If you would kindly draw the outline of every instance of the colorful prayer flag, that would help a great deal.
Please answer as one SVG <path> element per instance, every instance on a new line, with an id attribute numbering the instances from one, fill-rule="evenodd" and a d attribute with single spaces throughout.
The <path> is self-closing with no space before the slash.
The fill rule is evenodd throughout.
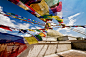
<path id="1" fill-rule="evenodd" d="M 23 37 L 13 35 L 5 33 L 1 33 L 0 31 L 0 57 L 16 57 L 27 48 L 26 44 L 24 42 Z"/>
<path id="2" fill-rule="evenodd" d="M 53 11 L 53 13 L 57 12 L 61 12 L 62 8 L 62 2 L 59 2 L 59 5 L 53 8 L 50 9 Z"/>
<path id="3" fill-rule="evenodd" d="M 10 28 L 10 27 L 2 25 L 0 25 L 0 28 L 7 30 L 12 31 Z"/>
<path id="4" fill-rule="evenodd" d="M 36 35 L 34 36 L 38 41 L 42 41 L 42 37 L 40 35 Z"/>
<path id="5" fill-rule="evenodd" d="M 29 44 L 34 44 L 38 43 L 37 39 L 35 37 L 31 36 L 32 37 L 24 37 L 27 41 Z"/>
<path id="6" fill-rule="evenodd" d="M 33 32 L 35 32 L 35 30 L 30 29 L 26 29 Z"/>
<path id="7" fill-rule="evenodd" d="M 60 2 L 58 1 L 60 0 L 45 0 L 45 1 L 48 5 L 50 7 Z"/>
<path id="8" fill-rule="evenodd" d="M 32 7 L 38 14 L 42 15 L 40 16 L 47 14 L 45 15 L 49 15 L 49 8 L 45 1 L 43 0 L 39 3 L 29 5 L 31 6 L 29 7 Z"/>
<path id="9" fill-rule="evenodd" d="M 45 37 L 46 35 L 42 32 L 38 34 L 42 37 Z"/>

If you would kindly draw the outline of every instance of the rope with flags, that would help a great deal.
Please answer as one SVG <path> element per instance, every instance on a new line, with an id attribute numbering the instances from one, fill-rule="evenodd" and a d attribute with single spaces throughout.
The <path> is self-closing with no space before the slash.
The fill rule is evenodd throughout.
<path id="1" fill-rule="evenodd" d="M 23 17 L 20 16 L 12 13 L 10 13 L 4 12 L 7 14 L 2 14 L 0 11 L 0 15 L 1 14 L 8 17 L 10 16 L 10 17 L 14 18 L 27 22 L 34 24 L 43 25 L 44 27 L 44 23 L 36 22 L 38 21 L 33 20 Z"/>

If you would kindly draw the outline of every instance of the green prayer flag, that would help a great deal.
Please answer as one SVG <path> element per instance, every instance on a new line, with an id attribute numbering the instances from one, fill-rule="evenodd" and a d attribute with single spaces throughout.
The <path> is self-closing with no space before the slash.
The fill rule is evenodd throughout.
<path id="1" fill-rule="evenodd" d="M 60 2 L 58 1 L 60 0 L 45 0 L 45 1 L 48 5 L 50 7 Z"/>
<path id="2" fill-rule="evenodd" d="M 41 41 L 42 41 L 42 37 L 39 35 L 34 35 Z"/>
<path id="3" fill-rule="evenodd" d="M 36 29 L 36 31 L 41 32 L 39 29 Z"/>
<path id="4" fill-rule="evenodd" d="M 10 14 L 14 15 L 16 14 L 12 13 Z"/>

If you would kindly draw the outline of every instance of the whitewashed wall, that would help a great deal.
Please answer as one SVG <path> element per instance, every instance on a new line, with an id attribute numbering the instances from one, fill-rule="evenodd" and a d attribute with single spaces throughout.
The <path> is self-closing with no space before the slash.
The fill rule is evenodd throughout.
<path id="1" fill-rule="evenodd" d="M 38 42 L 40 43 L 32 45 L 28 45 L 28 48 L 17 57 L 45 57 L 43 56 L 53 54 L 64 51 L 72 49 L 71 48 L 71 42 L 64 41 L 60 41 L 58 42 L 45 42 L 47 43 L 43 42 Z"/>

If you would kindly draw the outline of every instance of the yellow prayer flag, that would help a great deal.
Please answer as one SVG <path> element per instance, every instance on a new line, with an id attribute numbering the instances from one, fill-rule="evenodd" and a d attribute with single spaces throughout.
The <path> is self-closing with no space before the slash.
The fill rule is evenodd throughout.
<path id="1" fill-rule="evenodd" d="M 27 30 L 31 31 L 36 32 L 35 30 L 29 29 Z"/>
<path id="2" fill-rule="evenodd" d="M 46 23 L 45 28 L 46 29 L 47 29 L 51 28 L 51 24 L 50 23 Z"/>
<path id="3" fill-rule="evenodd" d="M 21 19 L 20 17 L 19 19 Z"/>
<path id="4" fill-rule="evenodd" d="M 42 33 L 39 33 L 40 36 L 45 37 L 46 35 L 45 34 L 41 32 Z"/>
<path id="5" fill-rule="evenodd" d="M 8 13 L 6 14 L 10 14 L 12 13 Z"/>
<path id="6" fill-rule="evenodd" d="M 63 18 L 62 20 L 61 18 L 57 16 L 53 16 L 51 17 L 55 19 L 59 22 L 63 22 Z"/>
<path id="7" fill-rule="evenodd" d="M 49 12 L 49 8 L 45 1 L 43 0 L 39 3 L 31 4 L 30 7 L 34 9 L 36 12 L 42 16 L 42 15 L 46 15 L 47 14 L 48 16 Z"/>
<path id="8" fill-rule="evenodd" d="M 18 6 L 26 10 L 29 10 L 29 8 L 21 2 L 20 3 L 19 1 Z"/>
<path id="9" fill-rule="evenodd" d="M 63 19 L 55 19 L 58 20 L 59 22 L 63 22 Z"/>
<path id="10" fill-rule="evenodd" d="M 25 19 L 21 19 L 19 20 L 23 20 Z"/>
<path id="11" fill-rule="evenodd" d="M 51 27 L 51 25 L 52 24 L 48 23 L 48 26 Z"/>
<path id="12" fill-rule="evenodd" d="M 13 16 L 13 18 L 18 18 L 15 16 Z"/>
<path id="13" fill-rule="evenodd" d="M 23 18 L 26 19 L 28 18 Z"/>
<path id="14" fill-rule="evenodd" d="M 60 17 L 56 16 L 52 16 L 52 18 L 56 19 L 60 19 Z"/>
<path id="15" fill-rule="evenodd" d="M 38 43 L 37 39 L 35 37 L 31 36 L 32 37 L 24 37 L 27 41 L 29 44 L 34 44 Z"/>

